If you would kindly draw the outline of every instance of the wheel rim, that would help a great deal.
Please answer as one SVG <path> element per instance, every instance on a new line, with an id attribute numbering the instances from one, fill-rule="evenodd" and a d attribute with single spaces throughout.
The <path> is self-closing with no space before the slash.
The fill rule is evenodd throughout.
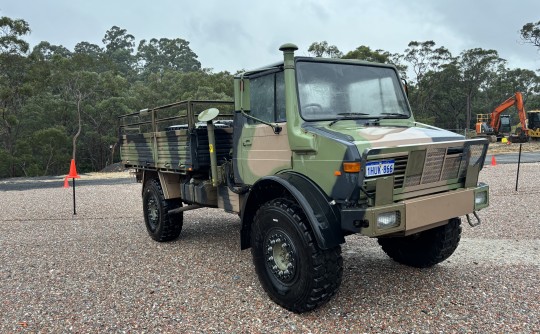
<path id="1" fill-rule="evenodd" d="M 158 225 L 159 211 L 157 200 L 154 195 L 151 195 L 148 200 L 147 205 L 147 220 L 151 231 L 155 231 Z"/>
<path id="2" fill-rule="evenodd" d="M 268 234 L 264 241 L 265 251 L 266 267 L 273 276 L 282 283 L 287 285 L 293 281 L 296 275 L 297 269 L 297 258 L 295 249 L 289 237 L 281 231 L 275 231 Z"/>

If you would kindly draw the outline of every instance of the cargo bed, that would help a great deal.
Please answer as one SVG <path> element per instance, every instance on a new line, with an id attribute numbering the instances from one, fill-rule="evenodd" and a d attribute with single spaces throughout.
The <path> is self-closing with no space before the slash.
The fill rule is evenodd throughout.
<path id="1" fill-rule="evenodd" d="M 232 147 L 233 123 L 233 102 L 227 101 L 182 101 L 176 103 L 125 115 L 119 116 L 119 138 L 123 163 L 127 168 L 147 169 L 183 173 L 201 170 L 207 171 L 210 166 L 210 160 L 208 146 L 208 135 L 205 123 L 198 122 L 197 115 L 204 110 L 212 107 L 220 109 L 220 114 L 214 121 L 218 162 L 228 158 Z"/>

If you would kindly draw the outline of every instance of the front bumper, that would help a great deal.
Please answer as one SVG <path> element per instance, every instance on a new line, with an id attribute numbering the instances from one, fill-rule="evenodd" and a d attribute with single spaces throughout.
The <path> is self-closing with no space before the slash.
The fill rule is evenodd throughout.
<path id="1" fill-rule="evenodd" d="M 432 228 L 446 223 L 449 219 L 465 215 L 489 206 L 489 186 L 485 184 L 480 184 L 476 187 L 451 191 L 408 199 L 396 203 L 362 209 L 357 208 L 345 209 L 341 210 L 341 225 L 343 230 L 354 233 L 360 233 L 367 236 L 374 237 L 391 234 L 408 235 Z M 384 228 L 377 224 L 377 218 L 382 214 L 389 214 L 394 212 L 397 219 L 393 226 Z"/>

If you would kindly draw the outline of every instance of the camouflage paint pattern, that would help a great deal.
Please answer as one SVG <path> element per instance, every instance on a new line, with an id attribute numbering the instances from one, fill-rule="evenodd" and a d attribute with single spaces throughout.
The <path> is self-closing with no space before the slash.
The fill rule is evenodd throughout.
<path id="1" fill-rule="evenodd" d="M 257 124 L 255 125 L 246 125 L 243 129 L 242 139 L 239 142 L 236 148 L 238 157 L 237 162 L 240 168 L 243 182 L 247 184 L 252 184 L 264 176 L 277 174 L 278 172 L 291 169 L 291 158 L 292 152 L 290 148 L 287 133 L 287 129 L 284 125 L 282 132 L 278 134 L 274 133 L 271 127 L 265 125 Z"/>
<path id="2" fill-rule="evenodd" d="M 119 132 L 120 150 L 122 161 L 126 167 L 175 172 L 185 174 L 191 171 L 201 170 L 206 171 L 210 165 L 210 157 L 208 147 L 208 136 L 205 124 L 196 124 L 196 114 L 189 108 L 188 116 L 180 112 L 176 117 L 167 117 L 159 118 L 156 111 L 170 106 L 164 106 L 148 111 L 120 116 L 121 123 Z M 232 146 L 232 115 L 229 115 L 231 123 L 215 129 L 217 155 L 219 159 L 223 160 L 229 157 Z M 174 125 L 158 130 L 158 122 L 165 120 Z M 232 103 L 227 101 L 205 101 L 204 104 L 226 105 Z M 188 106 L 195 103 L 191 101 L 183 101 L 172 105 Z M 152 130 L 144 132 L 143 128 Z M 186 120 L 190 120 L 189 124 L 185 124 Z"/>
<path id="3" fill-rule="evenodd" d="M 283 71 L 285 84 L 285 110 L 287 122 L 267 124 L 246 121 L 250 116 L 250 74 L 237 76 L 234 81 L 235 97 L 235 113 L 232 128 L 216 129 L 218 156 L 221 171 L 232 157 L 232 169 L 236 185 L 253 185 L 263 177 L 290 171 L 304 175 L 326 194 L 328 201 L 340 205 L 342 216 L 374 219 L 378 213 L 393 208 L 406 215 L 405 205 L 410 202 L 410 208 L 427 208 L 434 203 L 444 203 L 445 197 L 433 194 L 450 194 L 449 190 L 469 189 L 465 192 L 452 192 L 452 199 L 461 206 L 456 210 L 449 208 L 445 214 L 463 214 L 475 209 L 473 191 L 487 191 L 487 186 L 477 187 L 478 175 L 483 166 L 487 148 L 487 140 L 466 140 L 461 136 L 451 132 L 417 123 L 412 116 L 408 119 L 382 119 L 376 122 L 362 120 L 316 121 L 306 122 L 299 113 L 297 86 L 295 71 L 294 45 L 284 45 L 281 49 L 285 55 L 283 63 L 249 73 L 258 73 L 266 71 Z M 190 124 L 188 130 L 178 129 L 174 131 L 130 134 L 121 136 L 121 151 L 125 165 L 141 169 L 153 168 L 157 170 L 190 175 L 194 172 L 209 174 L 208 149 L 203 133 L 206 129 L 197 130 Z M 367 177 L 365 173 L 365 163 L 390 159 L 395 160 L 395 171 L 388 175 Z M 229 211 L 240 211 L 240 197 L 223 188 L 224 182 L 222 177 L 220 196 L 225 196 L 218 205 Z M 349 173 L 344 170 L 343 162 L 360 163 L 360 172 Z M 373 236 L 382 232 L 371 229 L 361 232 Z M 385 232 L 393 232 L 406 228 L 401 225 Z M 410 225 L 416 229 L 423 228 L 416 222 Z M 433 214 L 435 220 L 443 216 Z M 275 131 L 278 125 L 282 131 Z M 413 214 L 407 213 L 411 217 L 418 217 Z"/>

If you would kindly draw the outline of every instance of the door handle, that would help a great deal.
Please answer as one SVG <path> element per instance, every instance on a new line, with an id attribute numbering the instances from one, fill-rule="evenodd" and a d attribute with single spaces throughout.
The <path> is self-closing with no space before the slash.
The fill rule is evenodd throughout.
<path id="1" fill-rule="evenodd" d="M 252 144 L 252 143 L 251 139 L 244 139 L 243 142 L 243 146 L 251 146 Z"/>

